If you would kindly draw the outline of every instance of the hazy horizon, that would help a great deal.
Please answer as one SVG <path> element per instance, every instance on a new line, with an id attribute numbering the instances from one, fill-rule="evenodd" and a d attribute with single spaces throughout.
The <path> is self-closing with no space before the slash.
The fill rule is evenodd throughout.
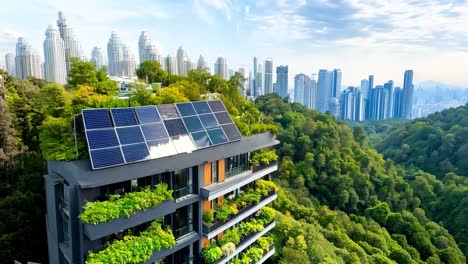
<path id="1" fill-rule="evenodd" d="M 297 73 L 313 74 L 320 69 L 341 69 L 343 73 L 342 85 L 358 86 L 361 80 L 373 73 L 376 86 L 392 79 L 398 87 L 402 85 L 404 69 L 414 69 L 414 84 L 429 80 L 460 86 L 468 86 L 468 47 L 468 27 L 468 3 L 464 1 L 444 1 L 439 3 L 420 1 L 407 2 L 402 0 L 388 1 L 353 0 L 331 1 L 325 0 L 303 1 L 257 1 L 253 3 L 241 1 L 203 0 L 172 2 L 142 0 L 137 3 L 128 0 L 119 2 L 85 0 L 71 3 L 55 0 L 12 1 L 3 7 L 3 22 L 0 28 L 0 54 L 14 53 L 17 38 L 23 36 L 43 58 L 42 44 L 47 26 L 56 23 L 58 11 L 62 11 L 68 20 L 83 48 L 84 55 L 89 57 L 94 46 L 98 46 L 107 54 L 106 46 L 112 30 L 117 31 L 123 41 L 138 59 L 138 38 L 142 30 L 146 31 L 163 56 L 175 55 L 178 47 L 183 45 L 192 61 L 196 62 L 200 54 L 206 58 L 211 69 L 217 56 L 226 57 L 228 68 L 237 70 L 240 66 L 251 70 L 254 56 L 262 63 L 267 58 L 273 58 L 274 67 L 288 64 L 290 80 Z"/>

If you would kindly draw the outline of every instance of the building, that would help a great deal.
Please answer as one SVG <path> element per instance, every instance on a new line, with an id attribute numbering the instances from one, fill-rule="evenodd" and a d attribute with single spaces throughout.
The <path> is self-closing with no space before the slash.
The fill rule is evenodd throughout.
<path id="1" fill-rule="evenodd" d="M 185 66 L 185 68 L 187 75 L 191 72 L 189 71 L 196 69 L 196 67 L 195 63 L 194 63 L 188 59 L 185 62 L 184 60 Z"/>
<path id="2" fill-rule="evenodd" d="M 338 83 L 333 81 L 334 77 L 333 72 L 324 69 L 320 69 L 319 72 L 318 76 L 317 93 L 317 111 L 324 113 L 328 111 L 329 111 L 329 105 L 331 101 L 332 97 L 332 87 L 334 87 L 334 83 Z M 338 77 L 337 74 L 336 77 Z"/>
<path id="3" fill-rule="evenodd" d="M 16 54 L 15 59 L 16 73 L 16 77 L 22 79 L 26 79 L 29 77 L 34 77 L 42 79 L 43 77 L 43 73 L 41 65 L 41 59 L 37 51 L 33 50 L 29 44 L 22 38 L 18 38 L 18 41 L 16 45 Z"/>
<path id="4" fill-rule="evenodd" d="M 401 117 L 407 119 L 411 119 L 412 117 L 413 95 L 414 91 L 413 78 L 413 70 L 406 70 L 404 74 L 403 95 L 402 100 L 402 104 Z"/>
<path id="5" fill-rule="evenodd" d="M 273 93 L 273 62 L 272 60 L 268 58 L 269 59 L 265 60 L 265 64 L 264 83 L 264 95 L 271 93 Z"/>
<path id="6" fill-rule="evenodd" d="M 202 55 L 200 55 L 198 60 L 197 67 L 198 70 L 208 70 L 208 65 L 206 60 L 205 59 Z"/>
<path id="7" fill-rule="evenodd" d="M 362 111 L 363 109 L 363 99 L 361 91 L 356 87 L 349 87 L 341 93 L 340 100 L 340 115 L 343 120 L 358 121 L 364 121 L 364 116 Z"/>
<path id="8" fill-rule="evenodd" d="M 177 51 L 177 61 L 178 75 L 185 76 L 187 76 L 187 71 L 185 61 L 187 60 L 187 56 L 186 51 L 182 48 L 184 47 L 179 47 Z"/>
<path id="9" fill-rule="evenodd" d="M 90 61 L 95 65 L 95 69 L 96 71 L 100 69 L 105 66 L 104 59 L 104 57 L 101 49 L 97 47 L 94 47 L 91 54 L 91 59 Z"/>
<path id="10" fill-rule="evenodd" d="M 393 118 L 402 118 L 401 112 L 402 108 L 402 105 L 403 91 L 400 87 L 396 87 L 394 93 L 394 97 L 393 99 L 394 103 L 393 114 Z"/>
<path id="11" fill-rule="evenodd" d="M 169 73 L 173 75 L 177 75 L 177 62 L 176 57 L 175 57 L 168 55 L 165 59 L 164 65 L 164 69 Z"/>
<path id="12" fill-rule="evenodd" d="M 16 77 L 16 70 L 15 59 L 15 55 L 11 53 L 7 53 L 5 56 L 5 63 L 6 71 L 11 75 Z"/>
<path id="13" fill-rule="evenodd" d="M 280 97 L 285 98 L 288 96 L 288 67 L 286 64 L 285 66 L 281 65 L 276 68 L 276 89 L 275 93 L 277 93 Z"/>
<path id="14" fill-rule="evenodd" d="M 385 83 L 383 87 L 385 96 L 384 115 L 384 119 L 389 119 L 395 117 L 393 116 L 394 112 L 394 82 L 391 80 L 390 80 L 386 83 Z"/>
<path id="15" fill-rule="evenodd" d="M 0 70 L 2 70 L 6 71 L 6 64 L 4 60 L 4 57 L 2 56 L 0 56 Z"/>
<path id="16" fill-rule="evenodd" d="M 258 72 L 258 66 L 257 57 L 254 57 L 253 60 L 253 79 L 252 86 L 253 90 L 251 95 L 255 98 L 259 96 L 258 79 L 257 80 Z"/>
<path id="17" fill-rule="evenodd" d="M 214 65 L 214 74 L 217 75 L 226 80 L 228 79 L 228 73 L 226 59 L 223 57 L 218 57 Z"/>
<path id="18" fill-rule="evenodd" d="M 302 73 L 300 74 L 295 75 L 294 80 L 294 102 L 297 103 L 301 104 L 309 108 L 312 104 L 312 94 L 313 94 L 310 83 L 310 77 Z"/>
<path id="19" fill-rule="evenodd" d="M 340 70 L 338 69 L 334 69 L 332 72 L 332 83 L 331 98 L 339 98 L 340 94 L 341 86 L 341 77 L 342 75 Z"/>
<path id="20" fill-rule="evenodd" d="M 53 25 L 49 25 L 45 33 L 46 37 L 43 44 L 44 50 L 44 76 L 46 81 L 62 84 L 67 84 L 67 75 L 65 51 L 64 41 L 60 37 L 59 32 Z"/>
<path id="21" fill-rule="evenodd" d="M 262 64 L 260 63 L 257 68 L 257 74 L 255 79 L 256 91 L 256 97 L 263 95 L 263 75 Z"/>
<path id="22" fill-rule="evenodd" d="M 115 31 L 113 31 L 107 45 L 108 61 L 108 72 L 110 76 L 121 76 L 122 71 L 121 68 L 121 63 L 123 59 L 123 54 L 122 49 L 123 45 L 120 39 L 120 38 Z"/>
<path id="23" fill-rule="evenodd" d="M 59 30 L 60 36 L 63 40 L 65 49 L 66 67 L 68 73 L 70 69 L 70 59 L 75 58 L 84 59 L 82 51 L 80 44 L 75 35 L 72 28 L 69 26 L 67 21 L 62 12 L 58 12 L 58 16 L 57 25 Z"/>
<path id="24" fill-rule="evenodd" d="M 255 220 L 264 226 L 263 231 L 247 230 L 231 254 L 216 259 L 216 263 L 227 263 L 233 258 L 240 255 L 275 226 L 273 210 L 264 207 L 277 198 L 276 190 L 268 181 L 268 175 L 278 169 L 276 161 L 266 165 L 252 167 L 249 163 L 250 152 L 279 144 L 272 133 L 268 132 L 243 138 L 230 118 L 220 100 L 114 109 L 86 109 L 76 119 L 78 126 L 84 128 L 91 160 L 48 161 L 48 173 L 45 177 L 49 263 L 61 264 L 68 263 L 81 264 L 90 259 L 96 259 L 116 242 L 120 244 L 119 250 L 125 250 L 127 244 L 132 244 L 132 250 L 141 246 L 151 253 L 140 263 L 201 263 L 201 252 L 217 246 L 211 243 L 222 242 L 223 235 L 235 231 L 234 227 Z M 111 215 L 104 211 L 93 213 L 92 208 L 104 202 L 115 207 L 121 197 L 131 197 L 129 193 L 143 192 L 157 202 L 144 209 L 128 208 L 127 216 Z M 257 263 L 262 263 L 276 251 L 271 243 Z M 216 212 L 236 205 L 237 209 L 221 219 Z M 158 238 L 160 248 L 148 243 L 145 238 Z M 258 203 L 247 199 L 248 195 L 258 196 Z M 129 231 L 135 239 L 122 239 Z M 213 119 L 207 119 L 205 115 L 213 115 L 210 111 L 215 111 Z"/>
<path id="25" fill-rule="evenodd" d="M 146 31 L 142 31 L 141 35 L 140 35 L 138 44 L 139 50 L 139 62 L 140 64 L 146 61 L 157 61 L 157 62 L 161 63 L 161 56 L 159 51 L 157 47 L 151 43 L 151 40 L 148 35 Z"/>
<path id="26" fill-rule="evenodd" d="M 123 55 L 121 63 L 121 68 L 122 76 L 131 77 L 137 76 L 136 75 L 136 62 L 134 56 L 131 51 L 130 51 L 126 45 L 122 45 L 122 55 Z"/>

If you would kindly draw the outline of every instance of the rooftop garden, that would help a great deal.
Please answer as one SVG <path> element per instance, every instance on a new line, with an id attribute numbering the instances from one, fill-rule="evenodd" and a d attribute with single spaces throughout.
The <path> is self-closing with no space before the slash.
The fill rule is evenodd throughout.
<path id="1" fill-rule="evenodd" d="M 88 108 L 110 108 L 162 104 L 201 100 L 202 95 L 209 93 L 219 93 L 220 97 L 238 128 L 243 136 L 269 131 L 276 132 L 278 128 L 270 117 L 263 116 L 250 100 L 249 102 L 240 92 L 244 78 L 238 72 L 227 81 L 206 71 L 192 70 L 186 77 L 171 75 L 164 71 L 159 63 L 154 61 L 144 62 L 137 71 L 139 79 L 151 82 L 159 82 L 163 84 L 162 88 L 154 92 L 145 89 L 146 85 L 135 85 L 130 94 L 128 99 L 118 99 L 118 88 L 116 83 L 108 78 L 104 69 L 96 71 L 92 63 L 74 59 L 69 77 L 69 82 L 65 87 L 57 84 L 47 84 L 31 97 L 31 103 L 39 112 L 35 114 L 40 122 L 39 131 L 40 147 L 45 160 L 71 160 L 87 158 L 87 151 L 84 135 L 78 135 L 78 141 L 75 145 L 73 116 Z M 18 98 L 13 96 L 11 100 Z"/>
<path id="2" fill-rule="evenodd" d="M 109 200 L 105 201 L 86 202 L 86 203 L 83 207 L 83 212 L 78 216 L 83 223 L 92 224 L 98 224 L 114 220 L 121 217 L 129 217 L 138 211 L 146 210 L 151 208 L 155 208 L 165 201 L 173 200 L 172 194 L 174 190 L 168 190 L 167 184 L 163 183 L 157 185 L 153 190 L 149 186 L 140 191 L 127 193 L 123 195 L 115 194 L 116 195 L 111 195 Z"/>

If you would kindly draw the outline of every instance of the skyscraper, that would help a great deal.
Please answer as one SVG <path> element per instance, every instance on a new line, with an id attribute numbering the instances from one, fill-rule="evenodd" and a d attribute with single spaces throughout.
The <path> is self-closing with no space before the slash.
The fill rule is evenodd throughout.
<path id="1" fill-rule="evenodd" d="M 68 23 L 62 12 L 58 12 L 58 16 L 57 25 L 59 30 L 60 36 L 64 42 L 66 65 L 67 73 L 70 69 L 70 59 L 75 57 L 83 60 L 83 56 L 80 44 L 75 35 L 71 27 L 69 27 Z"/>
<path id="2" fill-rule="evenodd" d="M 227 80 L 227 74 L 228 74 L 227 70 L 227 66 L 226 59 L 222 57 L 218 57 L 216 62 L 214 65 L 214 73 L 224 79 Z"/>
<path id="3" fill-rule="evenodd" d="M 341 113 L 340 115 L 343 120 L 359 121 L 363 120 L 362 110 L 363 100 L 361 91 L 356 87 L 349 87 L 345 90 L 344 90 L 340 97 L 340 109 Z"/>
<path id="4" fill-rule="evenodd" d="M 139 62 L 140 64 L 146 61 L 156 61 L 161 63 L 161 56 L 159 51 L 157 47 L 151 43 L 151 40 L 145 31 L 142 31 L 141 35 L 140 35 L 138 44 L 139 50 Z"/>
<path id="5" fill-rule="evenodd" d="M 414 87 L 413 82 L 413 70 L 406 70 L 404 74 L 403 96 L 402 101 L 402 107 L 401 116 L 402 118 L 411 119 L 412 117 L 413 94 Z"/>
<path id="6" fill-rule="evenodd" d="M 276 67 L 276 91 L 275 91 L 280 97 L 285 98 L 288 96 L 288 66 L 281 66 L 283 65 Z"/>
<path id="7" fill-rule="evenodd" d="M 173 75 L 176 75 L 177 73 L 177 62 L 176 57 L 175 57 L 168 55 L 165 59 L 164 67 L 166 71 Z"/>
<path id="8" fill-rule="evenodd" d="M 372 116 L 371 109 L 372 108 L 371 103 L 371 94 L 374 87 L 374 77 L 373 75 L 369 75 L 368 80 L 368 85 L 367 92 L 366 90 L 364 95 L 365 99 L 365 119 L 372 119 L 371 116 Z"/>
<path id="9" fill-rule="evenodd" d="M 197 69 L 200 70 L 206 70 L 208 69 L 208 65 L 207 62 L 204 57 L 200 54 L 197 65 Z"/>
<path id="10" fill-rule="evenodd" d="M 396 87 L 394 92 L 394 96 L 393 101 L 394 101 L 393 114 L 393 118 L 400 118 L 402 117 L 401 113 L 402 109 L 402 103 L 403 91 L 400 87 Z"/>
<path id="11" fill-rule="evenodd" d="M 184 61 L 185 65 L 186 74 L 187 76 L 190 72 L 192 70 L 196 69 L 195 65 L 196 64 L 191 61 L 187 59 L 187 60 Z"/>
<path id="12" fill-rule="evenodd" d="M 262 68 L 262 64 L 258 64 L 257 67 L 257 74 L 255 78 L 256 92 L 256 97 L 263 95 L 263 88 L 262 90 L 263 84 L 263 79 Z"/>
<path id="13" fill-rule="evenodd" d="M 53 25 L 49 25 L 45 33 L 46 37 L 43 44 L 44 50 L 44 76 L 47 81 L 61 84 L 65 84 L 67 81 L 67 76 L 66 63 L 64 41 L 60 38 L 59 31 Z"/>
<path id="14" fill-rule="evenodd" d="M 122 47 L 122 54 L 121 69 L 122 76 L 133 77 L 136 75 L 135 69 L 136 71 L 136 62 L 134 56 L 125 44 Z"/>
<path id="15" fill-rule="evenodd" d="M 265 78 L 264 93 L 265 95 L 271 93 L 273 93 L 273 78 L 272 80 L 273 74 L 273 63 L 271 59 L 269 57 L 266 61 L 265 59 L 265 72 L 264 74 Z"/>
<path id="16" fill-rule="evenodd" d="M 6 71 L 11 75 L 16 77 L 16 71 L 15 58 L 14 54 L 10 53 L 7 53 L 5 56 L 5 61 Z"/>
<path id="17" fill-rule="evenodd" d="M 116 32 L 112 31 L 111 36 L 107 45 L 108 61 L 108 72 L 110 76 L 120 76 L 121 74 L 121 62 L 123 58 L 122 49 L 123 46 L 121 41 L 119 37 Z"/>
<path id="18" fill-rule="evenodd" d="M 177 61 L 178 75 L 185 76 L 187 76 L 187 71 L 186 67 L 185 62 L 187 59 L 186 51 L 182 48 L 184 47 L 179 47 L 177 51 Z"/>
<path id="19" fill-rule="evenodd" d="M 313 104 L 313 88 L 311 85 L 311 81 L 310 77 L 302 73 L 300 74 L 295 75 L 294 80 L 294 102 L 299 103 L 309 108 L 311 108 Z"/>
<path id="20" fill-rule="evenodd" d="M 384 110 L 384 119 L 386 119 L 393 118 L 394 108 L 394 84 L 392 80 L 389 80 L 388 82 L 384 84 L 383 88 L 384 88 L 385 101 Z"/>
<path id="21" fill-rule="evenodd" d="M 91 61 L 95 66 L 95 70 L 97 70 L 103 67 L 104 67 L 104 61 L 102 52 L 100 48 L 96 47 L 94 47 L 91 54 Z"/>
<path id="22" fill-rule="evenodd" d="M 332 73 L 332 83 L 331 98 L 338 98 L 339 96 L 340 91 L 341 87 L 341 71 L 338 69 L 334 69 Z"/>
<path id="23" fill-rule="evenodd" d="M 331 102 L 332 94 L 332 90 L 333 84 L 338 82 L 333 82 L 333 72 L 324 69 L 320 69 L 319 72 L 317 90 L 317 111 L 324 113 L 328 111 L 329 111 L 329 105 Z"/>
<path id="24" fill-rule="evenodd" d="M 257 61 L 257 57 L 254 57 L 253 62 L 253 87 L 252 85 L 253 92 L 252 90 L 253 94 L 251 94 L 255 97 L 259 96 L 258 95 L 257 77 L 257 69 L 258 65 Z"/>
<path id="25" fill-rule="evenodd" d="M 15 60 L 16 72 L 16 76 L 21 79 L 26 79 L 29 77 L 43 78 L 42 70 L 41 65 L 41 60 L 39 54 L 34 50 L 31 47 L 23 38 L 18 38 L 18 41 L 16 45 L 16 55 Z"/>

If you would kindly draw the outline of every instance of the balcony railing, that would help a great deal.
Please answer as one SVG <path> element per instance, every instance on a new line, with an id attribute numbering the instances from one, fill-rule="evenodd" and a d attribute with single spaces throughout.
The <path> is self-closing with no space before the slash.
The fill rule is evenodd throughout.
<path id="1" fill-rule="evenodd" d="M 274 166 L 278 164 L 277 161 L 273 161 L 268 164 L 264 164 L 255 166 L 253 166 L 252 171 L 254 173 L 258 171 L 262 170 L 269 167 Z"/>
<path id="2" fill-rule="evenodd" d="M 273 243 L 272 245 L 270 245 L 269 251 L 265 253 L 264 254 L 262 258 L 257 262 L 254 264 L 261 264 L 263 263 L 275 253 L 275 248 Z"/>
<path id="3" fill-rule="evenodd" d="M 187 186 L 174 191 L 173 195 L 174 199 L 177 199 L 193 193 L 193 188 L 191 186 Z"/>
<path id="4" fill-rule="evenodd" d="M 237 175 L 241 173 L 249 170 L 248 164 L 246 164 L 241 166 L 233 168 L 230 170 L 225 172 L 225 176 L 226 178 L 231 177 Z"/>
<path id="5" fill-rule="evenodd" d="M 215 221 L 209 226 L 204 223 L 203 224 L 203 233 L 205 234 L 209 234 L 220 228 L 237 218 L 243 218 L 238 221 L 240 221 L 244 218 L 245 218 L 249 215 L 249 211 L 250 211 L 254 208 L 259 206 L 257 205 L 262 205 L 263 208 L 263 202 L 266 200 L 276 195 L 276 191 L 272 190 L 266 196 L 262 197 L 259 203 L 257 204 L 249 204 L 244 207 L 240 209 L 238 209 L 238 213 L 234 215 L 232 215 L 227 219 L 224 221 L 218 221 L 220 220 Z M 245 217 L 240 217 L 240 216 L 244 215 L 245 213 Z"/>

